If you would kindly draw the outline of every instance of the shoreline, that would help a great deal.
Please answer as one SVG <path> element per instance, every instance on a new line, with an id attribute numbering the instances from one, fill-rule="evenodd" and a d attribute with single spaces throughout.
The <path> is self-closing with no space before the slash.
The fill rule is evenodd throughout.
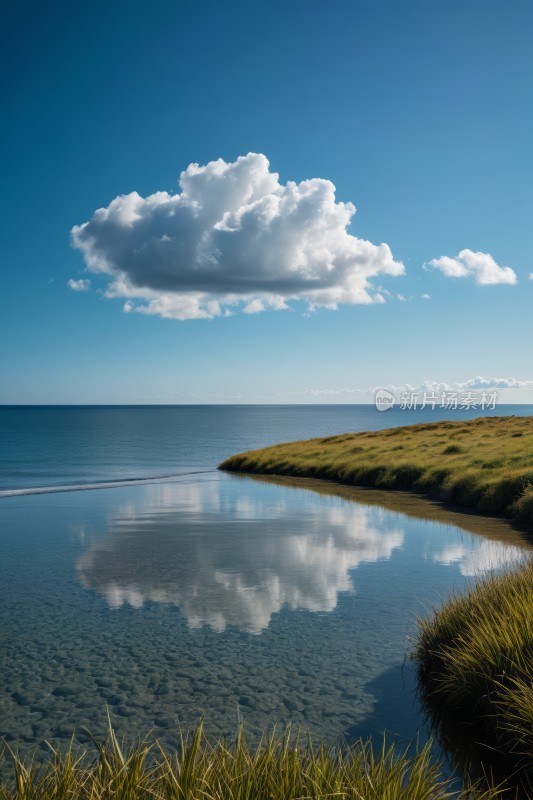
<path id="1" fill-rule="evenodd" d="M 505 520 L 527 536 L 533 534 L 533 417 L 480 417 L 469 421 L 422 423 L 408 426 L 285 443 L 233 455 L 218 466 L 220 470 L 238 474 L 319 480 L 360 489 L 369 489 L 413 494 L 451 510 Z"/>
<path id="2" fill-rule="evenodd" d="M 339 482 L 323 478 L 297 477 L 289 475 L 267 474 L 219 469 L 235 479 L 253 480 L 338 497 L 367 506 L 378 506 L 396 513 L 431 522 L 458 527 L 472 534 L 523 547 L 531 547 L 533 553 L 533 532 L 528 528 L 501 514 L 489 514 L 473 508 L 444 501 L 432 496 L 405 489 L 399 490 L 382 489 L 371 486 L 362 486 Z"/>

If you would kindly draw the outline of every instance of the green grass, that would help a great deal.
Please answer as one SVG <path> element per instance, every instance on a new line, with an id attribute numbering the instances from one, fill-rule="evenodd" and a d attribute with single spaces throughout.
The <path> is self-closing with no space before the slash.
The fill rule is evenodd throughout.
<path id="1" fill-rule="evenodd" d="M 488 763 L 502 775 L 516 775 L 526 787 L 527 797 L 533 797 L 533 559 L 515 571 L 479 580 L 466 595 L 453 598 L 431 617 L 419 621 L 419 635 L 414 656 L 417 663 L 421 696 L 432 720 L 446 745 L 460 757 Z"/>
<path id="2" fill-rule="evenodd" d="M 469 421 L 450 421 L 415 425 L 363 433 L 351 433 L 306 441 L 281 444 L 232 456 L 220 465 L 220 470 L 324 479 L 347 484 L 391 490 L 408 490 L 427 495 L 452 504 L 469 507 L 488 514 L 502 514 L 528 526 L 533 525 L 533 417 L 482 417 Z"/>
<path id="3" fill-rule="evenodd" d="M 384 746 L 375 753 L 369 743 L 360 742 L 346 751 L 313 745 L 288 733 L 278 736 L 273 734 L 252 750 L 241 728 L 232 746 L 205 741 L 200 725 L 189 741 L 183 741 L 179 753 L 169 754 L 156 744 L 140 743 L 126 750 L 118 742 L 110 728 L 106 742 L 98 743 L 98 754 L 75 753 L 72 747 L 64 753 L 53 752 L 51 760 L 40 769 L 13 757 L 13 779 L 10 784 L 0 785 L 0 800 L 315 800 L 329 798 L 352 800 L 433 800 L 454 797 L 458 800 L 492 800 L 498 796 L 495 790 L 464 789 L 459 795 L 450 792 L 449 782 L 440 778 L 440 767 L 430 760 L 429 745 L 413 756 L 396 753 L 393 746 Z"/>

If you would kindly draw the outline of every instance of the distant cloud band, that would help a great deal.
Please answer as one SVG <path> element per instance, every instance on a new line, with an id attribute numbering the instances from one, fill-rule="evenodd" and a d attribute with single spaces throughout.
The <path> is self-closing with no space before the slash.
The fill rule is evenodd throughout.
<path id="1" fill-rule="evenodd" d="M 481 390 L 497 390 L 510 389 L 529 390 L 533 389 L 533 380 L 521 380 L 514 378 L 485 378 L 480 375 L 462 382 L 455 382 L 451 383 L 428 380 L 415 386 L 408 383 L 396 385 L 390 384 L 380 387 L 398 395 L 403 391 L 420 393 L 427 392 L 464 392 Z M 310 389 L 307 393 L 313 396 L 370 395 L 376 392 L 377 387 L 364 389 Z"/>

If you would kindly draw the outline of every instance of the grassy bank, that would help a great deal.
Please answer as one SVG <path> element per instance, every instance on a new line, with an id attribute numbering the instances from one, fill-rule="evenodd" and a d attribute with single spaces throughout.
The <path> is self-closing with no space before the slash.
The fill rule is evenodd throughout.
<path id="1" fill-rule="evenodd" d="M 441 778 L 439 766 L 432 763 L 427 747 L 414 756 L 396 754 L 393 747 L 384 747 L 375 754 L 369 743 L 359 743 L 346 752 L 311 746 L 288 735 L 269 737 L 255 749 L 250 749 L 241 730 L 232 747 L 205 742 L 200 726 L 189 743 L 184 743 L 180 754 L 168 754 L 156 745 L 140 744 L 125 752 L 110 730 L 106 743 L 99 744 L 97 756 L 70 751 L 62 754 L 56 753 L 48 765 L 39 771 L 14 759 L 14 781 L 9 785 L 0 785 L 0 800 L 138 800 L 285 800 L 329 798 L 352 800 L 435 800 L 453 796 L 459 800 L 491 800 L 498 795 L 493 791 L 464 790 L 458 795 L 449 793 L 449 783 Z"/>
<path id="2" fill-rule="evenodd" d="M 471 421 L 451 421 L 412 425 L 378 431 L 341 435 L 283 444 L 232 456 L 220 465 L 221 470 L 325 479 L 347 484 L 391 490 L 409 490 L 491 514 L 502 514 L 528 526 L 533 525 L 533 417 L 482 417 Z"/>
<path id="3" fill-rule="evenodd" d="M 421 620 L 415 658 L 417 662 L 422 698 L 445 744 L 460 757 L 471 757 L 487 764 L 501 775 L 516 776 L 525 787 L 525 796 L 533 798 L 533 560 L 512 573 L 481 579 L 468 594 L 449 600 L 432 618 Z"/>

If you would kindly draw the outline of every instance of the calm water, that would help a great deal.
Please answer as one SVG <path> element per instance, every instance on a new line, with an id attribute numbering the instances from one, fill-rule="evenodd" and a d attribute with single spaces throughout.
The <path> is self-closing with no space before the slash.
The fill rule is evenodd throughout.
<path id="1" fill-rule="evenodd" d="M 372 406 L 293 405 L 289 406 L 220 406 L 48 407 L 0 407 L 0 491 L 28 487 L 46 487 L 174 475 L 194 470 L 213 469 L 225 458 L 237 452 L 286 441 L 332 435 L 349 431 L 370 430 L 448 418 L 465 419 L 480 415 L 475 411 L 393 411 L 379 412 Z M 533 415 L 533 406 L 498 406 L 492 414 Z"/>
<path id="2" fill-rule="evenodd" d="M 296 407 L 2 409 L 2 455 L 0 520 L 0 736 L 27 748 L 46 739 L 59 743 L 84 726 L 97 733 L 104 729 L 107 704 L 119 734 L 145 734 L 149 729 L 170 746 L 177 743 L 177 724 L 187 727 L 205 713 L 210 734 L 231 734 L 240 715 L 253 735 L 272 723 L 304 725 L 330 742 L 389 731 L 407 740 L 414 737 L 422 722 L 413 693 L 413 671 L 404 658 L 417 616 L 480 573 L 516 563 L 529 551 L 507 524 L 438 510 L 429 503 L 386 493 L 231 476 L 213 469 L 223 457 L 240 450 L 277 441 L 418 421 L 424 416 L 346 407 Z M 96 490 L 7 495 L 16 490 L 173 474 L 173 478 Z"/>

